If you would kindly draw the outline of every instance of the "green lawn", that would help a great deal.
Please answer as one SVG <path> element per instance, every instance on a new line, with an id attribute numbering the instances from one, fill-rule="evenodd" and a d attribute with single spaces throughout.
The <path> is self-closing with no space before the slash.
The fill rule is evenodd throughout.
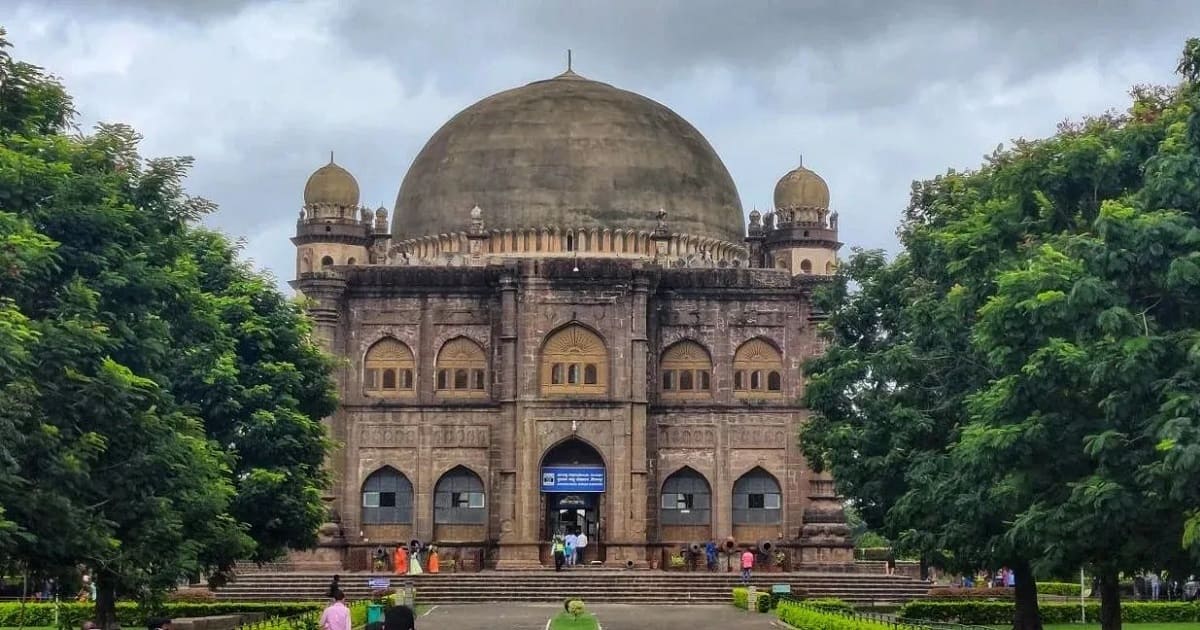
<path id="1" fill-rule="evenodd" d="M 1184 622 L 1180 623 L 1122 623 L 1122 630 L 1200 630 L 1200 622 Z M 1077 624 L 1048 624 L 1043 626 L 1044 630 L 1099 630 L 1099 623 Z M 992 626 L 1000 630 L 1010 630 L 1011 626 Z"/>
<path id="2" fill-rule="evenodd" d="M 598 630 L 599 625 L 595 617 L 589 613 L 585 613 L 577 619 L 564 611 L 552 619 L 550 626 L 550 630 Z"/>

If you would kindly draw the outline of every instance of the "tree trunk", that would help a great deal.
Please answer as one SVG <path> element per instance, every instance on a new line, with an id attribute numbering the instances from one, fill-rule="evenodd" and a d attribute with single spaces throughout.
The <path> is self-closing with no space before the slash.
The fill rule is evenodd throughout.
<path id="1" fill-rule="evenodd" d="M 95 609 L 95 623 L 103 630 L 110 630 L 118 627 L 116 616 L 116 577 L 106 571 L 97 571 L 93 578 L 96 582 L 97 594 Z"/>
<path id="2" fill-rule="evenodd" d="M 1013 625 L 1014 630 L 1043 630 L 1038 606 L 1037 589 L 1035 579 L 1029 562 L 1022 560 L 1014 564 L 1013 569 L 1015 584 L 1015 607 Z"/>
<path id="3" fill-rule="evenodd" d="M 1100 573 L 1100 618 L 1101 630 L 1120 630 L 1122 626 L 1120 603 L 1120 593 L 1118 575 L 1114 570 L 1106 569 Z"/>

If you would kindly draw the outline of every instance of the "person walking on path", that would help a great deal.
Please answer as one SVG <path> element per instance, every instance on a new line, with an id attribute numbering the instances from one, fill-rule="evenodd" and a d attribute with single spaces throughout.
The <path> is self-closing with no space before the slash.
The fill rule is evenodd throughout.
<path id="1" fill-rule="evenodd" d="M 334 593 L 334 601 L 322 613 L 319 620 L 319 624 L 320 630 L 352 630 L 350 609 L 345 605 L 345 594 L 340 590 Z"/>
<path id="2" fill-rule="evenodd" d="M 562 538 L 556 535 L 552 544 L 552 553 L 554 560 L 556 571 L 561 572 L 565 559 L 565 544 Z"/>
<path id="3" fill-rule="evenodd" d="M 565 564 L 568 566 L 574 566 L 575 562 L 575 555 L 577 543 L 577 537 L 573 530 L 570 530 L 564 539 L 564 543 L 565 547 L 564 551 L 565 557 Z"/>
<path id="4" fill-rule="evenodd" d="M 754 554 L 750 550 L 746 550 L 742 553 L 741 560 L 741 568 L 742 584 L 748 584 L 750 580 L 752 571 L 754 564 Z"/>

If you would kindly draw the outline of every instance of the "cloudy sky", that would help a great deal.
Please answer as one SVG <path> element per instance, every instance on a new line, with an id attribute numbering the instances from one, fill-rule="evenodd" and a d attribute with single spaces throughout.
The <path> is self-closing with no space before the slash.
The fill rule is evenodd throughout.
<path id="1" fill-rule="evenodd" d="M 1194 0 L 918 1 L 687 0 L 410 2 L 398 0 L 7 0 L 0 16 L 19 57 L 46 67 L 63 78 L 76 100 L 85 128 L 97 121 L 128 122 L 144 134 L 147 155 L 191 155 L 197 159 L 189 190 L 218 202 L 222 209 L 208 222 L 245 242 L 247 255 L 285 281 L 295 272 L 290 237 L 306 177 L 335 150 L 339 162 L 358 177 L 364 204 L 392 206 L 404 173 L 427 138 L 454 113 L 489 94 L 562 72 L 567 48 L 574 49 L 575 71 L 663 102 L 700 128 L 722 157 L 736 181 L 746 209 L 769 207 L 775 180 L 802 159 L 828 181 L 846 245 L 896 250 L 895 228 L 912 180 L 956 168 L 972 168 L 1001 141 L 1052 134 L 1059 120 L 1126 106 L 1126 90 L 1135 83 L 1169 83 L 1185 38 L 1200 35 L 1200 3 Z"/>

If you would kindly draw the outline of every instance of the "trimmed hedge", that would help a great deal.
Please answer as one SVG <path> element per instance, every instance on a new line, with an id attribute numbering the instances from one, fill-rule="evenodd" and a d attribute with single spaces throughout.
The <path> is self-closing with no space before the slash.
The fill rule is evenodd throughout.
<path id="1" fill-rule="evenodd" d="M 144 609 L 131 602 L 119 602 L 116 607 L 117 620 L 123 626 L 144 626 L 148 616 L 162 616 L 173 618 L 196 617 L 244 613 L 261 613 L 269 617 L 287 617 L 323 609 L 320 603 L 254 603 L 232 602 L 204 603 L 168 603 L 156 609 Z M 51 603 L 27 603 L 23 605 L 19 603 L 0 603 L 0 627 L 35 626 L 54 626 L 56 604 Z M 58 605 L 59 625 L 65 627 L 79 627 L 83 621 L 94 619 L 94 604 L 64 603 Z"/>
<path id="2" fill-rule="evenodd" d="M 732 589 L 733 606 L 746 610 L 756 610 L 760 612 L 769 612 L 771 605 L 771 600 L 770 593 L 765 591 L 757 590 L 755 602 L 749 602 L 749 589 L 744 587 L 737 587 Z"/>
<path id="3" fill-rule="evenodd" d="M 818 609 L 827 612 L 841 612 L 850 613 L 855 612 L 855 608 L 850 604 L 839 598 L 833 597 L 827 597 L 823 598 L 817 598 L 804 600 L 804 604 L 810 607 Z"/>
<path id="4" fill-rule="evenodd" d="M 1074 583 L 1050 582 L 1037 582 L 1036 586 L 1039 594 L 1079 597 L 1081 593 L 1081 589 L 1080 584 Z"/>
<path id="5" fill-rule="evenodd" d="M 913 620 L 953 622 L 970 625 L 999 625 L 1011 623 L 1014 613 L 1014 604 L 1010 602 L 964 601 L 913 601 L 902 606 L 897 615 L 902 619 Z M 1168 602 L 1157 603 L 1141 602 L 1122 603 L 1121 619 L 1128 623 L 1194 622 L 1200 620 L 1200 603 Z M 1080 606 L 1076 603 L 1040 603 L 1039 609 L 1043 623 L 1057 624 L 1078 622 L 1080 615 Z M 1084 606 L 1088 620 L 1099 620 L 1099 602 L 1091 601 Z"/>
<path id="6" fill-rule="evenodd" d="M 860 617 L 852 617 L 816 609 L 811 606 L 812 600 L 804 601 L 788 600 L 780 600 L 777 610 L 778 619 L 800 630 L 896 630 L 895 625 Z"/>
<path id="7" fill-rule="evenodd" d="M 857 560 L 872 561 L 885 561 L 892 556 L 892 549 L 889 547 L 864 547 L 855 549 L 855 557 Z"/>
<path id="8" fill-rule="evenodd" d="M 997 600 L 1012 601 L 1014 597 L 1014 588 L 985 588 L 947 587 L 936 587 L 930 589 L 927 595 L 929 600 L 938 601 L 983 600 Z"/>

